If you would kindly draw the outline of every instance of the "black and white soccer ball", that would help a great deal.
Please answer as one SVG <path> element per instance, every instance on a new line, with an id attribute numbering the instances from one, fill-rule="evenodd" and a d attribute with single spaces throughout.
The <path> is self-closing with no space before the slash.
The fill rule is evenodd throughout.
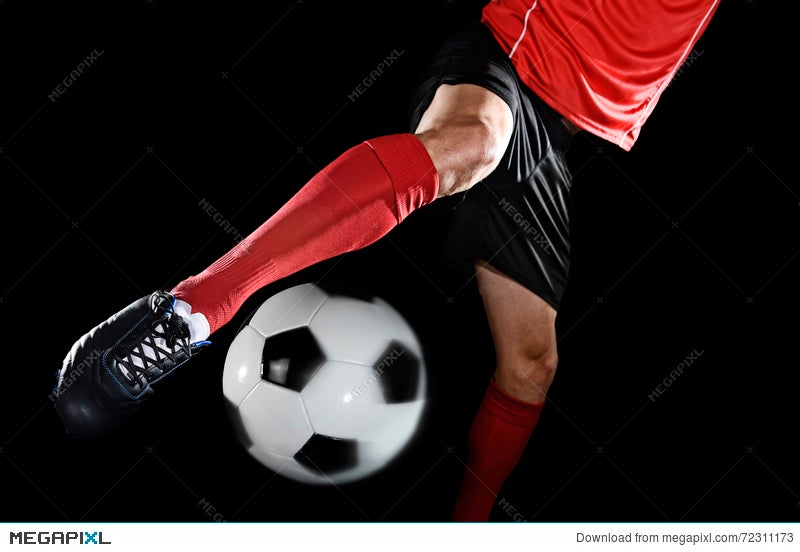
<path id="1" fill-rule="evenodd" d="M 366 299 L 344 294 L 332 294 L 313 284 L 304 284 L 287 289 L 268 298 L 237 333 L 227 353 L 223 374 L 223 391 L 231 420 L 241 443 L 253 458 L 282 476 L 308 484 L 336 484 L 353 482 L 377 473 L 405 450 L 419 429 L 425 411 L 427 378 L 423 352 L 414 330 L 399 312 L 380 298 Z"/>

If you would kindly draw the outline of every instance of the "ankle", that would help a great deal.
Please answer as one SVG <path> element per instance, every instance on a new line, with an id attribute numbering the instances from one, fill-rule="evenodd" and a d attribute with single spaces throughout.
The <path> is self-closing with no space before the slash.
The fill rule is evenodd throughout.
<path id="1" fill-rule="evenodd" d="M 210 325 L 207 318 L 201 312 L 192 313 L 192 308 L 190 304 L 180 299 L 176 299 L 174 306 L 174 312 L 182 317 L 188 326 L 190 333 L 190 343 L 195 343 L 204 341 L 210 336 Z"/>

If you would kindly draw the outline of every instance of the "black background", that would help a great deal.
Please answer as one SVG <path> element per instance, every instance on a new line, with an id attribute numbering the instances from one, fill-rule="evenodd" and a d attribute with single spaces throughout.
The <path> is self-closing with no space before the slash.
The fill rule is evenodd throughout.
<path id="1" fill-rule="evenodd" d="M 3 58 L 0 176 L 4 192 L 1 303 L 3 322 L 1 468 L 3 521 L 443 521 L 449 515 L 463 467 L 469 424 L 493 367 L 493 349 L 476 288 L 441 265 L 439 256 L 453 201 L 444 200 L 422 209 L 374 246 L 318 265 L 260 290 L 232 322 L 213 336 L 214 346 L 159 392 L 157 399 L 125 432 L 94 442 L 71 441 L 64 435 L 48 397 L 64 353 L 81 334 L 138 297 L 200 271 L 235 243 L 199 204 L 204 199 L 243 235 L 255 228 L 307 180 L 346 148 L 366 138 L 406 130 L 403 110 L 413 80 L 453 24 L 479 15 L 481 2 L 435 0 L 396 3 L 270 2 L 177 7 L 160 0 L 108 5 L 71 3 L 44 8 L 6 0 L 0 3 L 0 48 Z M 800 191 L 791 158 L 796 155 L 793 20 L 767 0 L 726 0 L 629 153 L 588 136 L 578 136 L 570 153 L 575 180 L 572 277 L 558 319 L 560 366 L 549 400 L 525 456 L 501 494 L 506 508 L 493 511 L 495 521 L 797 521 L 800 515 L 797 439 L 797 286 L 800 263 Z M 226 349 L 242 319 L 266 297 L 289 286 L 311 281 L 344 283 L 378 294 L 401 310 L 418 331 L 426 349 L 431 388 L 430 410 L 417 440 L 400 460 L 369 481 L 338 487 L 308 487 L 275 476 L 250 458 L 233 439 L 223 407 L 220 380 Z M 349 96 L 380 62 L 393 54 L 397 60 L 356 99 Z M 58 96 L 52 91 L 95 50 L 100 55 Z M 652 393 L 683 363 L 687 366 L 658 397 Z"/>

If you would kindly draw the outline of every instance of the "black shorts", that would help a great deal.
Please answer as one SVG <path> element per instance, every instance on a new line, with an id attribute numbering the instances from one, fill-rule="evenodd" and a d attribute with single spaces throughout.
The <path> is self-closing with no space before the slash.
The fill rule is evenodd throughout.
<path id="1" fill-rule="evenodd" d="M 498 168 L 488 177 L 465 192 L 456 207 L 447 240 L 445 258 L 457 268 L 472 271 L 475 261 L 482 260 L 525 286 L 557 310 L 566 286 L 569 267 L 569 225 L 571 177 L 565 158 L 572 136 L 563 123 L 560 115 L 548 106 L 520 81 L 513 66 L 486 26 L 478 21 L 455 30 L 432 59 L 413 92 L 410 104 L 410 128 L 413 132 L 440 84 L 474 84 L 492 91 L 507 103 L 513 113 L 514 129 L 509 146 Z"/>

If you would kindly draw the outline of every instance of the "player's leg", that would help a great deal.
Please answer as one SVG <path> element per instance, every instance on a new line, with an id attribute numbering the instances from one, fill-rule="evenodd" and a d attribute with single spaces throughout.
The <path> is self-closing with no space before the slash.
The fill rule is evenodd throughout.
<path id="1" fill-rule="evenodd" d="M 511 115 L 504 103 L 487 90 L 471 85 L 448 86 L 431 102 L 430 115 L 417 134 L 408 133 L 379 137 L 350 148 L 311 179 L 280 210 L 206 270 L 179 283 L 170 293 L 158 292 L 137 301 L 82 337 L 68 354 L 58 376 L 55 406 L 69 432 L 78 437 L 103 435 L 125 422 L 153 392 L 152 385 L 187 361 L 209 335 L 229 321 L 249 297 L 260 288 L 318 262 L 369 245 L 384 236 L 414 210 L 442 196 L 468 188 L 495 168 L 511 133 Z M 444 176 L 444 186 L 440 186 L 439 174 Z"/>
<path id="2" fill-rule="evenodd" d="M 499 96 L 483 87 L 471 84 L 443 85 L 437 88 L 432 101 L 422 115 L 416 128 L 415 133 L 432 157 L 439 177 L 439 196 L 446 196 L 466 190 L 490 174 L 496 168 L 508 146 L 514 123 L 510 107 Z"/>
<path id="3" fill-rule="evenodd" d="M 529 403 L 543 403 L 554 376 L 558 358 L 557 353 L 555 323 L 557 312 L 553 307 L 521 284 L 486 263 L 481 262 L 476 267 L 476 277 L 480 294 L 487 316 L 496 354 L 496 371 L 493 378 L 503 390 L 516 398 Z"/>
<path id="4" fill-rule="evenodd" d="M 350 149 L 315 176 L 281 209 L 231 251 L 201 273 L 178 284 L 172 292 L 207 318 L 212 332 L 228 322 L 247 298 L 260 288 L 318 262 L 369 245 L 387 234 L 412 211 L 442 196 L 467 189 L 495 169 L 508 143 L 512 127 L 511 111 L 502 100 L 484 88 L 464 84 L 440 87 L 415 133 L 379 137 Z"/>
<path id="5" fill-rule="evenodd" d="M 503 484 L 522 456 L 546 399 L 547 391 L 554 377 L 557 361 L 555 322 L 556 310 L 527 288 L 485 263 L 480 263 L 476 268 L 478 285 L 487 315 L 496 353 L 496 368 L 473 422 L 469 436 L 469 456 L 463 479 L 452 515 L 453 521 L 486 521 Z"/>

